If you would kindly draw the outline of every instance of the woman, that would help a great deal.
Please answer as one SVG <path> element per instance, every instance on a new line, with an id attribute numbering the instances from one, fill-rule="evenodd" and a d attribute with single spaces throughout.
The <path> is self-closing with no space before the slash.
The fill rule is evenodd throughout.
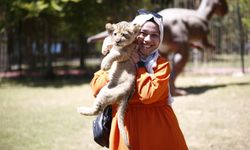
<path id="1" fill-rule="evenodd" d="M 160 15 L 143 11 L 139 11 L 140 15 L 137 16 L 132 22 L 142 25 L 141 31 L 136 40 L 139 46 L 138 52 L 135 52 L 132 58 L 137 67 L 137 73 L 135 91 L 129 102 L 125 117 L 125 124 L 129 140 L 131 150 L 186 150 L 188 149 L 181 131 L 179 127 L 178 122 L 170 104 L 171 104 L 171 96 L 169 93 L 169 86 L 168 88 L 170 73 L 170 65 L 167 60 L 159 55 L 158 48 L 163 38 L 163 27 L 162 20 Z M 116 112 L 117 106 L 113 104 L 113 117 L 110 136 L 110 150 L 129 150 L 124 143 L 122 137 L 120 136 L 117 121 L 117 116 Z M 107 73 L 103 71 L 97 71 L 91 82 L 91 86 L 94 92 L 94 95 L 98 94 L 99 90 L 107 83 L 108 79 Z"/>

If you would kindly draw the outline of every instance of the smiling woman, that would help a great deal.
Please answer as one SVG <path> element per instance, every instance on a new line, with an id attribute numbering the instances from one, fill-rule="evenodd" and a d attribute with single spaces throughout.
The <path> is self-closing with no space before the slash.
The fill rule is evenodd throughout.
<path id="1" fill-rule="evenodd" d="M 163 37 L 163 26 L 161 16 L 153 13 L 143 11 L 143 13 L 138 16 L 131 22 L 142 26 L 140 32 L 137 36 L 135 41 L 138 45 L 138 49 L 136 49 L 132 56 L 132 60 L 136 64 L 137 68 L 135 91 L 131 97 L 125 115 L 124 122 L 129 140 L 129 147 L 125 144 L 118 127 L 118 121 L 117 106 L 116 104 L 112 105 L 113 117 L 111 128 L 109 149 L 112 150 L 167 150 L 186 150 L 188 149 L 181 131 L 176 117 L 171 106 L 172 100 L 168 86 L 170 73 L 170 63 L 158 53 L 158 48 L 161 44 Z M 94 95 L 97 95 L 100 90 L 107 82 L 108 77 L 105 71 L 100 70 L 95 75 L 91 82 Z"/>

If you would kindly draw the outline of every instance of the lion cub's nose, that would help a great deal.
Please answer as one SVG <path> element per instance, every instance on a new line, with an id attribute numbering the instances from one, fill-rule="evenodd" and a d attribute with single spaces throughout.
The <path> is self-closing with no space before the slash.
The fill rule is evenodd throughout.
<path id="1" fill-rule="evenodd" d="M 116 43 L 118 46 L 121 42 L 120 38 L 119 40 L 116 40 Z"/>

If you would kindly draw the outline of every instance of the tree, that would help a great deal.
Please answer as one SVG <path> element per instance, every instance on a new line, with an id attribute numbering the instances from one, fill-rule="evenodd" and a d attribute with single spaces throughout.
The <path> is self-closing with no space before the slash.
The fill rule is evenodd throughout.
<path id="1" fill-rule="evenodd" d="M 70 42 L 75 43 L 77 50 L 68 51 L 68 54 L 63 58 L 73 58 L 68 55 L 72 55 L 77 56 L 80 60 L 81 67 L 84 68 L 84 60 L 88 53 L 88 46 L 85 41 L 88 36 L 104 30 L 104 27 L 107 22 L 115 23 L 122 20 L 131 20 L 137 12 L 137 9 L 143 7 L 152 10 L 158 9 L 159 7 L 166 7 L 171 0 L 144 0 L 140 1 L 134 0 L 129 1 L 127 0 L 119 0 L 121 1 L 113 0 L 38 0 L 34 1 L 30 0 L 0 0 L 0 28 L 6 28 L 8 39 L 8 52 L 10 56 L 10 64 L 19 64 L 19 70 L 22 70 L 22 64 L 26 64 L 29 69 L 35 69 L 39 66 L 45 66 L 48 77 L 53 77 L 53 63 L 55 54 L 51 53 L 51 46 L 56 40 L 64 41 L 65 45 L 70 45 Z M 34 51 L 34 47 L 36 47 L 36 51 Z"/>

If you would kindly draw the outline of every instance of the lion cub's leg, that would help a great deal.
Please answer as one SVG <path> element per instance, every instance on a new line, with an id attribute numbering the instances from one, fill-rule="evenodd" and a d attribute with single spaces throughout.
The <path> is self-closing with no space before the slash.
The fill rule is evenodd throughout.
<path id="1" fill-rule="evenodd" d="M 101 51 L 103 55 L 107 55 L 109 53 L 113 46 L 113 44 L 111 36 L 109 36 L 105 38 L 103 42 L 102 49 L 102 51 Z"/>
<path id="2" fill-rule="evenodd" d="M 80 114 L 89 116 L 96 115 L 101 111 L 108 105 L 110 104 L 108 99 L 110 99 L 111 95 L 111 92 L 108 92 L 108 90 L 107 85 L 103 87 L 100 91 L 96 97 L 93 105 L 91 106 L 93 107 L 78 107 L 78 111 Z"/>
<path id="3" fill-rule="evenodd" d="M 101 89 L 99 93 L 96 97 L 93 105 L 91 106 L 93 107 L 80 107 L 77 109 L 80 114 L 85 115 L 90 115 L 88 116 L 96 115 L 100 112 L 108 105 L 113 104 L 120 100 L 120 98 L 124 95 L 124 91 L 122 89 L 122 85 L 114 88 L 109 89 L 107 85 Z"/>
<path id="4" fill-rule="evenodd" d="M 114 61 L 116 61 L 119 56 L 121 55 L 118 51 L 111 49 L 110 53 L 107 54 L 109 55 L 106 55 L 103 59 L 101 63 L 101 69 L 104 70 L 109 70 L 111 67 Z"/>

